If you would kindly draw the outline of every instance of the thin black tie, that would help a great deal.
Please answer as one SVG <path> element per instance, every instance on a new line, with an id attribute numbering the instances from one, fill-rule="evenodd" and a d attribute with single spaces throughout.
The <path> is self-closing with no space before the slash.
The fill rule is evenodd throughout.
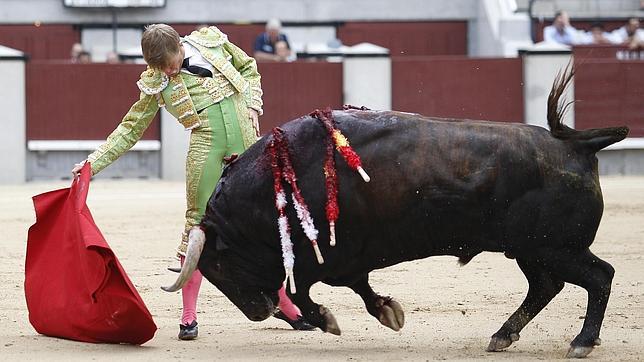
<path id="1" fill-rule="evenodd" d="M 211 71 L 205 68 L 193 65 L 189 65 L 189 63 L 188 58 L 185 58 L 182 63 L 182 68 L 188 70 L 189 72 L 202 77 L 212 77 L 213 75 Z"/>

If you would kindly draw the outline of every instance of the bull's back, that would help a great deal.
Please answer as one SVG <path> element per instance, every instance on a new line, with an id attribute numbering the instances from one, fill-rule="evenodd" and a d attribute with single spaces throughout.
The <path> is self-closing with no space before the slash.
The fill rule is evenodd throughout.
<path id="1" fill-rule="evenodd" d="M 521 230 L 532 229 L 533 235 L 541 231 L 533 225 L 539 218 L 534 216 L 534 210 L 547 209 L 547 218 L 556 219 L 555 199 L 548 199 L 556 187 L 577 182 L 587 183 L 588 175 L 572 176 L 567 169 L 579 166 L 562 156 L 571 152 L 567 144 L 550 136 L 547 130 L 519 124 L 433 119 L 404 113 L 348 111 L 334 113 L 337 125 L 360 156 L 364 167 L 371 177 L 371 182 L 366 183 L 336 154 L 339 189 L 338 239 L 348 241 L 343 251 L 382 261 L 377 267 L 435 254 L 477 253 L 484 250 L 499 251 L 513 246 L 508 243 L 527 243 L 529 238 L 516 241 Z M 320 240 L 327 239 L 325 216 L 326 195 L 323 168 L 327 133 L 317 119 L 304 117 L 284 125 L 299 185 L 320 232 Z M 273 210 L 268 212 L 238 212 L 240 219 L 260 218 L 266 232 L 276 234 L 272 173 L 265 149 L 269 137 L 264 138 L 245 153 L 226 175 L 230 199 L 250 200 L 246 209 L 239 203 L 235 206 L 240 210 Z M 299 228 L 294 227 L 294 239 L 303 238 Z M 589 192 L 580 192 L 582 199 Z M 297 220 L 293 212 L 290 220 Z M 379 247 L 369 248 L 370 243 Z"/>

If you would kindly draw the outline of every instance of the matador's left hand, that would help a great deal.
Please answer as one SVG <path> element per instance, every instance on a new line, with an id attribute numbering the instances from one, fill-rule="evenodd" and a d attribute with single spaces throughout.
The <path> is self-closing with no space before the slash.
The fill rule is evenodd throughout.
<path id="1" fill-rule="evenodd" d="M 249 117 L 251 120 L 257 136 L 258 137 L 260 136 L 259 119 L 259 115 L 257 111 L 255 109 L 249 108 Z"/>

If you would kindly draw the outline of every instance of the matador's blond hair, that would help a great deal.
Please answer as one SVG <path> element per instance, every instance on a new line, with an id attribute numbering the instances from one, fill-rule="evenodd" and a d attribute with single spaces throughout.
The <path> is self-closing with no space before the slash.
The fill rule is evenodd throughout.
<path id="1" fill-rule="evenodd" d="M 146 27 L 142 35 L 141 44 L 144 59 L 151 68 L 162 69 L 168 66 L 171 57 L 180 51 L 180 35 L 171 26 L 164 24 L 151 24 Z"/>

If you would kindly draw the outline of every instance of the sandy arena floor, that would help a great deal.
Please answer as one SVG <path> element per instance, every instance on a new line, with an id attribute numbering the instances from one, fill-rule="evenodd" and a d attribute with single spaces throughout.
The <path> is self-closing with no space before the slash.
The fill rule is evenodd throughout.
<path id="1" fill-rule="evenodd" d="M 313 289 L 312 298 L 330 308 L 344 333 L 339 337 L 319 332 L 297 332 L 281 321 L 273 318 L 263 322 L 250 322 L 217 290 L 207 282 L 203 284 L 199 311 L 200 338 L 189 343 L 176 340 L 180 310 L 180 294 L 162 292 L 159 287 L 170 283 L 175 275 L 165 271 L 166 267 L 178 265 L 172 254 L 181 230 L 184 204 L 183 184 L 158 181 L 98 181 L 92 183 L 88 203 L 97 223 L 147 304 L 159 328 L 153 340 L 142 346 L 88 344 L 38 335 L 29 323 L 23 288 L 27 228 L 35 221 L 30 196 L 54 189 L 68 186 L 69 182 L 41 183 L 0 187 L 0 265 L 4 290 L 0 295 L 0 354 L 3 360 L 148 360 L 153 361 L 177 359 L 216 360 L 419 360 L 554 360 L 563 358 L 570 342 L 582 326 L 587 294 L 577 286 L 567 285 L 554 301 L 523 330 L 520 340 L 503 353 L 485 353 L 489 338 L 518 306 L 527 290 L 527 284 L 515 263 L 499 254 L 481 254 L 465 267 L 459 267 L 453 257 L 437 257 L 403 264 L 371 274 L 372 285 L 380 294 L 392 295 L 402 304 L 406 314 L 406 324 L 401 332 L 394 332 L 382 326 L 365 311 L 361 300 L 348 289 L 318 285 Z M 644 177 L 602 177 L 606 211 L 592 250 L 615 267 L 616 274 L 601 336 L 604 343 L 589 356 L 592 360 L 611 361 L 641 360 L 644 349 Z"/>

